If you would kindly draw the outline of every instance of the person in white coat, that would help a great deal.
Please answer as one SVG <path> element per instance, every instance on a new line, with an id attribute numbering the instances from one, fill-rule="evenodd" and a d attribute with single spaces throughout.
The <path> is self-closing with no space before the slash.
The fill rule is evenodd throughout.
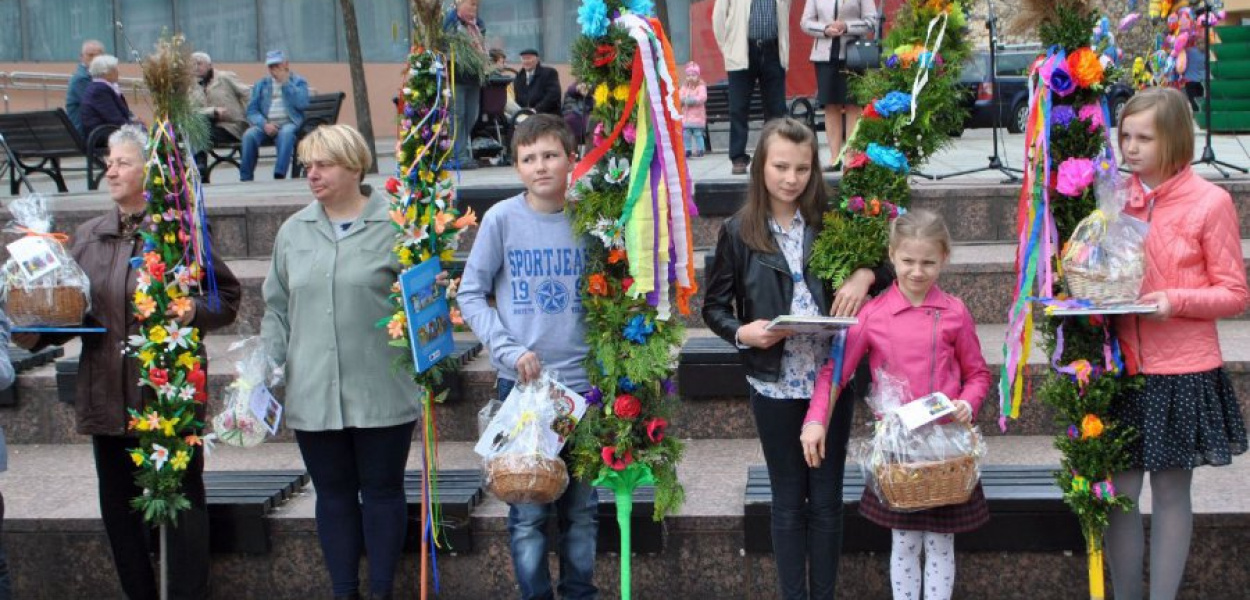
<path id="1" fill-rule="evenodd" d="M 788 31 L 790 0 L 716 0 L 713 9 L 713 32 L 721 51 L 728 76 L 730 131 L 729 157 L 733 164 L 733 174 L 745 175 L 751 158 L 746 152 L 749 128 L 749 112 L 750 100 L 755 84 L 759 83 L 766 120 L 786 116 L 785 85 L 789 49 Z"/>
<path id="2" fill-rule="evenodd" d="M 824 107 L 826 136 L 830 151 L 829 165 L 825 167 L 826 172 L 840 170 L 843 143 L 858 121 L 861 109 L 849 91 L 846 63 L 848 45 L 858 39 L 874 34 L 879 11 L 872 0 L 806 0 L 800 23 L 803 32 L 815 38 L 810 56 L 815 66 L 817 78 L 817 100 Z M 845 114 L 845 128 L 842 122 Z"/>

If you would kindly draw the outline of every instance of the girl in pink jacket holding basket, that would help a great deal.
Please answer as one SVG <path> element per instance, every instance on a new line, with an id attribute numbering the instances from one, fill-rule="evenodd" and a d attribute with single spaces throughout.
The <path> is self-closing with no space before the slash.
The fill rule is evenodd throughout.
<path id="1" fill-rule="evenodd" d="M 849 381 L 865 353 L 875 378 L 880 369 L 907 381 L 912 400 L 942 391 L 956 405 L 955 420 L 970 424 L 980 407 L 992 381 L 970 312 L 960 300 L 942 291 L 936 284 L 941 270 L 949 260 L 951 243 L 947 226 L 938 214 L 922 210 L 905 213 L 891 224 L 889 256 L 898 277 L 894 286 L 867 304 L 858 315 L 859 323 L 848 330 L 845 352 L 837 382 L 840 388 Z M 979 481 L 967 502 L 912 512 L 894 512 L 867 486 L 860 502 L 860 514 L 879 525 L 892 529 L 891 579 L 895 599 L 950 599 L 954 581 L 954 534 L 973 530 L 988 522 L 989 512 Z M 834 365 L 830 359 L 820 371 L 800 438 L 809 465 L 816 468 L 824 458 L 826 432 Z"/>
<path id="2" fill-rule="evenodd" d="M 1193 118 L 1187 98 L 1175 88 L 1154 88 L 1137 93 L 1124 107 L 1118 128 L 1119 145 L 1125 164 L 1134 172 L 1125 213 L 1150 222 L 1145 244 L 1145 273 L 1139 303 L 1158 305 L 1155 314 L 1116 317 L 1115 325 L 1129 374 L 1143 374 L 1144 385 L 1114 400 L 1109 411 L 1118 424 L 1134 428 L 1139 436 L 1129 447 L 1130 469 L 1112 476 L 1116 493 L 1134 500 L 1132 511 L 1112 511 L 1105 543 L 1116 598 L 1139 599 L 1143 597 L 1144 530 L 1137 502 L 1148 471 L 1152 493 L 1149 599 L 1174 599 L 1182 582 L 1192 531 L 1191 483 L 1194 468 L 1205 465 L 1222 466 L 1247 450 L 1247 435 L 1240 407 L 1221 355 L 1216 319 L 1234 317 L 1246 310 L 1248 295 L 1238 218 L 1229 193 L 1199 177 L 1189 166 L 1194 153 Z"/>

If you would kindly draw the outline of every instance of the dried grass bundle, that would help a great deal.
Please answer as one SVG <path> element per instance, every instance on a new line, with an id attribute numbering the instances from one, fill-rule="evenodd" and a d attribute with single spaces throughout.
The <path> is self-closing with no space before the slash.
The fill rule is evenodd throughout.
<path id="1" fill-rule="evenodd" d="M 156 50 L 142 61 L 144 81 L 151 95 L 157 120 L 167 119 L 173 123 L 185 143 L 196 149 L 206 148 L 209 140 L 209 125 L 205 116 L 199 113 L 192 104 L 191 91 L 196 82 L 191 54 L 192 50 L 182 34 L 165 35 L 156 42 Z"/>
<path id="2" fill-rule="evenodd" d="M 1019 0 L 1015 17 L 1007 25 L 1007 34 L 1031 37 L 1035 36 L 1035 32 L 1045 23 L 1056 27 L 1059 23 L 1062 14 L 1074 14 L 1084 18 L 1094 11 L 1089 0 Z"/>
<path id="3" fill-rule="evenodd" d="M 411 8 L 414 30 L 414 44 L 432 49 L 444 50 L 443 45 L 444 32 L 442 27 L 443 15 L 440 2 L 436 0 L 411 0 Z"/>

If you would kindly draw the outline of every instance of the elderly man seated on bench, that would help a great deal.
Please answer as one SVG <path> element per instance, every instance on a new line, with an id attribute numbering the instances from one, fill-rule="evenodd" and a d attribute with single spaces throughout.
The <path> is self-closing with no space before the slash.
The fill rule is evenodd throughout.
<path id="1" fill-rule="evenodd" d="M 304 112 L 309 104 L 309 91 L 307 81 L 290 70 L 289 63 L 281 50 L 267 52 L 266 62 L 270 76 L 260 79 L 253 88 L 247 110 L 247 119 L 251 126 L 244 134 L 242 141 L 242 158 L 240 166 L 240 181 L 252 181 L 260 147 L 263 143 L 274 142 L 277 152 L 277 158 L 274 168 L 274 179 L 285 179 L 294 151 L 297 133 L 304 119 Z M 280 93 L 274 93 L 276 87 Z"/>

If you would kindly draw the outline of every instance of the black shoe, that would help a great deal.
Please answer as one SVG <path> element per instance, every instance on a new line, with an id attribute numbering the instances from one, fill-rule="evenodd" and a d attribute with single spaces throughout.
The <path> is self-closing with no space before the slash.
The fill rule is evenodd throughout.
<path id="1" fill-rule="evenodd" d="M 283 180 L 287 178 L 286 174 L 282 173 L 284 174 L 275 173 L 274 175 L 274 179 L 277 180 Z"/>
<path id="2" fill-rule="evenodd" d="M 747 174 L 748 167 L 749 163 L 745 161 L 734 161 L 732 169 L 732 174 L 737 175 L 743 175 Z"/>
<path id="3" fill-rule="evenodd" d="M 839 172 L 843 169 L 842 161 L 839 161 L 831 165 L 826 165 L 823 170 L 825 172 Z"/>

